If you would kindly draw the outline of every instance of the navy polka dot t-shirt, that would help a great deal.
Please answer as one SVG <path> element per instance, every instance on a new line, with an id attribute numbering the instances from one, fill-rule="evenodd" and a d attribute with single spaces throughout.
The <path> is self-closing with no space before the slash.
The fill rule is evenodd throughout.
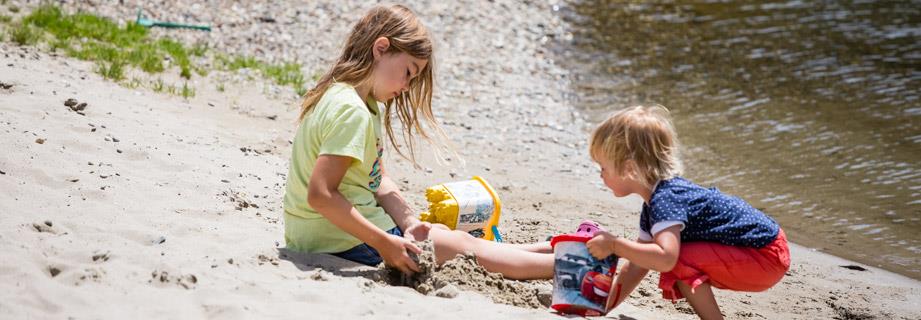
<path id="1" fill-rule="evenodd" d="M 756 209 L 740 198 L 725 195 L 715 188 L 704 188 L 680 177 L 676 177 L 658 182 L 651 196 L 649 203 L 644 203 L 640 218 L 640 240 L 651 241 L 658 232 L 674 225 L 683 225 L 680 235 L 682 242 L 707 241 L 728 245 L 761 248 L 775 240 L 780 228 L 777 222 L 762 212 Z"/>

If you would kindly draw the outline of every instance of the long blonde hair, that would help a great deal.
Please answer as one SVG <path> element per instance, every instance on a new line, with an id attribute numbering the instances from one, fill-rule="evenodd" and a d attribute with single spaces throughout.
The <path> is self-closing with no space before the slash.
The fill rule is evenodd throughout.
<path id="1" fill-rule="evenodd" d="M 609 161 L 614 167 L 618 174 L 630 173 L 648 186 L 654 185 L 657 181 L 675 177 L 682 173 L 683 168 L 678 155 L 679 144 L 676 131 L 670 119 L 668 110 L 659 104 L 651 106 L 636 106 L 621 110 L 615 113 L 597 127 L 592 134 L 589 149 L 592 159 L 596 162 Z M 635 167 L 631 168 L 625 164 L 631 159 Z"/>
<path id="2" fill-rule="evenodd" d="M 314 108 L 328 88 L 335 82 L 341 82 L 356 86 L 369 79 L 374 66 L 373 43 L 380 37 L 386 37 L 390 43 L 387 53 L 403 52 L 419 59 L 429 60 L 424 68 L 410 81 L 408 90 L 385 103 L 384 122 L 389 140 L 397 153 L 416 164 L 413 138 L 414 132 L 428 141 L 432 140 L 420 120 L 420 115 L 435 132 L 441 132 L 432 111 L 431 105 L 434 85 L 433 67 L 434 63 L 433 45 L 428 31 L 410 9 L 401 5 L 375 6 L 354 26 L 337 61 L 328 72 L 323 75 L 315 86 L 305 94 L 299 119 L 301 120 Z M 409 149 L 408 156 L 400 149 L 395 137 L 391 119 L 394 110 L 402 125 L 402 136 Z"/>

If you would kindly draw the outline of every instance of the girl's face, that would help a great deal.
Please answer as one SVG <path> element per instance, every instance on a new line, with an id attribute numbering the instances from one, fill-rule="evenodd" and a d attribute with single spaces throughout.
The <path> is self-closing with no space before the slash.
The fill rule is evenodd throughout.
<path id="1" fill-rule="evenodd" d="M 375 44 L 374 50 L 376 62 L 373 74 L 373 92 L 375 100 L 380 101 L 388 101 L 399 95 L 403 92 L 409 89 L 409 84 L 425 67 L 428 61 L 423 59 L 419 59 L 403 52 L 397 52 L 385 53 L 389 45 L 389 41 L 385 38 L 380 38 Z"/>
<path id="2" fill-rule="evenodd" d="M 636 193 L 637 187 L 640 184 L 629 177 L 621 173 L 618 173 L 614 166 L 607 161 L 598 164 L 601 166 L 601 177 L 607 187 L 613 192 L 616 197 L 625 197 L 633 193 Z"/>

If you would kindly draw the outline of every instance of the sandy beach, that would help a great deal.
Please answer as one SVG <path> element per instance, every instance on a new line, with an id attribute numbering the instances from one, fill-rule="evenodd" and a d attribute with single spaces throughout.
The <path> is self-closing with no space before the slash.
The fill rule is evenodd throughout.
<path id="1" fill-rule="evenodd" d="M 280 318 L 339 319 L 473 319 L 561 318 L 533 301 L 550 281 L 521 282 L 504 280 L 479 290 L 460 284 L 457 297 L 443 298 L 380 282 L 376 270 L 326 255 L 308 255 L 284 250 L 282 199 L 299 102 L 293 90 L 238 73 L 216 72 L 190 80 L 197 93 L 189 99 L 140 88 L 130 88 L 102 78 L 91 63 L 70 58 L 33 46 L 19 46 L 8 41 L 0 42 L 0 199 L 0 319 L 194 318 L 241 319 Z M 427 155 L 418 169 L 388 150 L 386 166 L 406 196 L 420 211 L 425 205 L 423 191 L 430 185 L 482 175 L 496 187 L 504 204 L 501 225 L 506 241 L 518 243 L 541 241 L 552 235 L 571 232 L 583 218 L 594 219 L 615 233 L 635 237 L 639 198 L 615 199 L 604 188 L 586 151 L 589 124 L 565 99 L 574 76 L 554 63 L 547 42 L 566 37 L 566 27 L 554 14 L 554 2 L 409 2 L 435 34 L 437 47 L 435 110 L 460 156 L 440 165 Z M 171 1 L 147 2 L 125 1 L 123 5 L 84 1 L 63 3 L 63 7 L 129 21 L 141 3 L 159 19 L 208 22 L 216 27 L 211 33 L 153 31 L 157 36 L 172 36 L 187 42 L 206 41 L 218 51 L 302 62 L 305 73 L 320 72 L 331 62 L 351 24 L 370 5 L 359 2 L 264 4 L 217 2 L 189 5 Z M 736 319 L 921 319 L 921 282 L 793 244 L 792 267 L 780 284 L 764 293 L 716 292 L 726 318 Z M 663 301 L 655 285 L 659 276 L 651 274 L 628 301 L 606 317 L 624 319 L 696 319 L 688 303 Z M 87 105 L 79 113 L 64 104 L 70 99 Z M 26 12 L 38 3 L 10 1 Z M 179 81 L 174 72 L 161 76 L 169 81 Z"/>

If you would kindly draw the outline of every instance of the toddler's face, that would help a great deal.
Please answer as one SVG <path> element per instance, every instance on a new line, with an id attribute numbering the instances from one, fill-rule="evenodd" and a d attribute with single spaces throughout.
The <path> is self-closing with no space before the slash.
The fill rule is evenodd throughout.
<path id="1" fill-rule="evenodd" d="M 613 192 L 616 197 L 624 197 L 630 195 L 633 191 L 632 187 L 635 182 L 622 174 L 618 174 L 613 165 L 605 161 L 605 162 L 599 164 L 601 168 L 601 177 L 607 187 Z"/>
<path id="2" fill-rule="evenodd" d="M 426 67 L 427 60 L 419 59 L 402 52 L 383 54 L 377 62 L 374 73 L 374 89 L 373 87 L 374 98 L 378 101 L 388 101 L 401 94 L 401 92 L 408 90 L 410 81 L 416 77 L 422 69 Z"/>

